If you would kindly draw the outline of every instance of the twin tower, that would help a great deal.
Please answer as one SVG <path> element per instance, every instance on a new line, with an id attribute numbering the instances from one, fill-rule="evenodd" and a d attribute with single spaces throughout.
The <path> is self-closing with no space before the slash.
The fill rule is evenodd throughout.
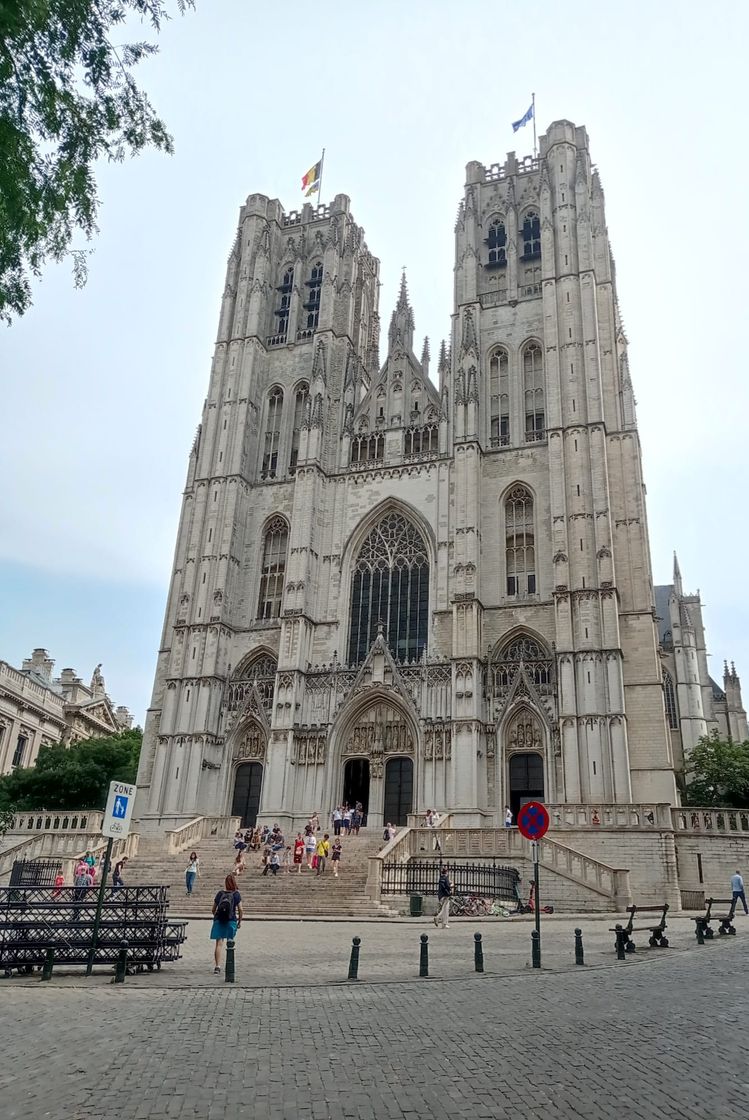
<path id="1" fill-rule="evenodd" d="M 659 659 L 639 439 L 600 180 L 591 165 L 586 129 L 558 120 L 540 140 L 540 156 L 490 166 L 469 162 L 455 232 L 455 295 L 450 342 L 441 346 L 432 376 L 428 343 L 416 357 L 413 315 L 404 281 L 384 340 L 380 336 L 377 262 L 341 194 L 329 205 L 286 214 L 278 201 L 252 194 L 243 206 L 228 268 L 208 392 L 189 464 L 165 623 L 140 767 L 138 812 L 142 830 L 171 827 L 201 814 L 295 824 L 342 801 L 361 801 L 374 826 L 432 807 L 453 812 L 455 824 L 496 824 L 532 796 L 553 803 L 676 802 L 676 788 Z"/>

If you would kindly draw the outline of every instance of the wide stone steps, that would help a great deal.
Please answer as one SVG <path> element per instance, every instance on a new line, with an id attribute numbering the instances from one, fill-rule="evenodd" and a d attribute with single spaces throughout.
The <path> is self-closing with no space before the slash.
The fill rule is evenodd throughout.
<path id="1" fill-rule="evenodd" d="M 238 878 L 246 914 L 256 916 L 287 918 L 388 917 L 395 912 L 366 895 L 369 857 L 378 851 L 383 842 L 378 838 L 361 837 L 344 839 L 340 873 L 337 879 L 333 876 L 331 862 L 321 877 L 304 867 L 300 874 L 294 866 L 288 873 L 282 867 L 276 875 L 263 876 L 260 852 L 245 853 L 247 868 Z M 126 869 L 125 882 L 132 885 L 161 884 L 170 885 L 170 913 L 176 917 L 210 917 L 213 898 L 231 869 L 236 854 L 230 841 L 209 839 L 196 846 L 200 859 L 200 875 L 190 896 L 186 895 L 185 874 L 189 851 L 169 856 L 155 841 L 148 840 L 142 843 L 137 856 Z"/>

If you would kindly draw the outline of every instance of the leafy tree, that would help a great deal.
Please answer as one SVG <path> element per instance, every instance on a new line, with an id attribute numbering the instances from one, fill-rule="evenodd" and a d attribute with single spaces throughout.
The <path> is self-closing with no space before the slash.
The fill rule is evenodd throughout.
<path id="1" fill-rule="evenodd" d="M 99 158 L 119 161 L 150 146 L 171 154 L 173 140 L 132 77 L 132 67 L 159 50 L 153 43 L 137 42 L 116 46 L 110 39 L 111 32 L 135 14 L 157 33 L 168 14 L 163 0 L 0 0 L 0 320 L 10 321 L 13 314 L 22 314 L 31 303 L 30 276 L 39 275 L 46 259 L 61 260 L 69 251 L 74 234 L 80 230 L 88 239 L 95 232 L 98 203 L 94 165 Z M 86 252 L 76 249 L 72 254 L 76 286 L 86 279 Z M 194 0 L 174 0 L 179 12 L 194 6 Z"/>
<path id="2" fill-rule="evenodd" d="M 689 754 L 686 761 L 686 804 L 700 806 L 721 806 L 737 808 L 749 807 L 749 741 L 738 743 L 720 738 L 716 730 L 708 736 L 703 736 Z"/>
<path id="3" fill-rule="evenodd" d="M 58 744 L 40 747 L 35 766 L 17 770 L 0 778 L 0 813 L 5 809 L 24 811 L 42 809 L 59 810 L 104 809 L 110 782 L 116 780 L 135 783 L 143 732 L 137 728 L 108 737 L 83 740 L 68 748 Z"/>

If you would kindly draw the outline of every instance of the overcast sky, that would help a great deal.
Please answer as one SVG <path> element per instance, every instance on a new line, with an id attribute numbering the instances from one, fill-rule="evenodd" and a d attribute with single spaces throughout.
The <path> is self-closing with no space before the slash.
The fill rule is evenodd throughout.
<path id="1" fill-rule="evenodd" d="M 509 123 L 524 113 L 535 89 L 539 131 L 560 117 L 586 126 L 604 187 L 642 437 L 655 582 L 669 582 L 677 549 L 687 590 L 700 589 L 705 603 L 711 670 L 719 678 L 724 657 L 734 658 L 749 690 L 749 613 L 744 578 L 748 548 L 746 418 L 749 414 L 742 265 L 749 259 L 746 127 L 749 4 L 629 0 L 626 5 L 404 0 L 261 4 L 245 0 L 197 0 L 198 9 L 164 28 L 159 56 L 140 68 L 139 79 L 176 138 L 174 158 L 153 154 L 99 171 L 101 217 L 86 289 L 74 291 L 67 265 L 47 269 L 29 314 L 0 333 L 2 439 L 0 445 L 0 657 L 17 665 L 37 645 L 87 678 L 101 660 L 110 696 L 143 717 L 150 695 L 187 459 L 206 391 L 226 265 L 241 203 L 253 191 L 280 198 L 287 211 L 301 205 L 300 177 L 326 147 L 323 199 L 344 191 L 382 269 L 381 316 L 387 324 L 405 264 L 418 337 L 446 337 L 451 313 L 454 221 L 468 160 L 494 162 L 532 151 L 532 128 L 513 134 Z"/>

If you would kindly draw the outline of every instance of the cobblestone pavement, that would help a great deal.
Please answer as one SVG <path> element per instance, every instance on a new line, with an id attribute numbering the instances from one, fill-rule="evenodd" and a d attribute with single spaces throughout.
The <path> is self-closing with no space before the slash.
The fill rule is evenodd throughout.
<path id="1" fill-rule="evenodd" d="M 265 1120 L 483 1120 L 524 1117 L 647 1120 L 745 1120 L 749 1112 L 749 1044 L 744 1026 L 749 965 L 741 929 L 737 938 L 686 952 L 655 952 L 609 967 L 424 980 L 250 989 L 225 985 L 153 991 L 129 981 L 122 987 L 3 982 L 0 988 L 0 1030 L 3 1041 L 0 1093 L 2 1120 L 232 1120 L 237 1117 Z M 305 923 L 289 956 L 313 961 L 326 953 L 324 930 Z"/>

